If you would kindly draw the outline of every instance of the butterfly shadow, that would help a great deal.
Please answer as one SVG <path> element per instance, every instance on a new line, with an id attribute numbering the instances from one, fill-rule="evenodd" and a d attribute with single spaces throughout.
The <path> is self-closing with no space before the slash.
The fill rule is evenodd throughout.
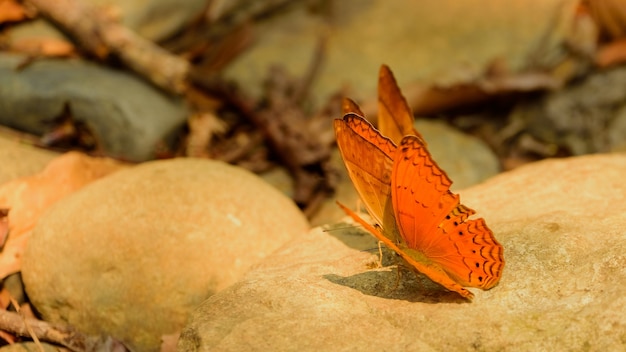
<path id="1" fill-rule="evenodd" d="M 339 222 L 334 224 L 328 224 L 323 226 L 323 230 L 324 232 L 340 241 L 348 247 L 361 251 L 378 251 L 378 241 L 371 235 L 365 231 L 360 226 L 343 222 Z"/>
<path id="2" fill-rule="evenodd" d="M 435 303 L 468 303 L 470 302 L 455 292 L 449 291 L 432 281 L 424 275 L 416 272 L 399 263 L 400 259 L 393 253 L 384 253 L 389 251 L 383 251 L 382 268 L 375 268 L 373 269 L 365 267 L 363 272 L 349 276 L 342 276 L 334 274 L 327 274 L 322 277 L 335 284 L 352 288 L 366 295 L 388 299 L 403 300 L 411 302 Z"/>

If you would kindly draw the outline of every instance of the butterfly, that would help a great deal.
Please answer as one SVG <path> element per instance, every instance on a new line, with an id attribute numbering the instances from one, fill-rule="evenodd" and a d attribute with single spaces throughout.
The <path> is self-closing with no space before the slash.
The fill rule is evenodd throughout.
<path id="1" fill-rule="evenodd" d="M 486 290 L 492 288 L 499 282 L 504 265 L 503 250 L 482 218 L 468 219 L 476 212 L 460 203 L 460 195 L 450 192 L 451 180 L 432 158 L 423 137 L 413 128 L 413 115 L 396 82 L 390 69 L 384 65 L 380 69 L 378 90 L 379 122 L 380 132 L 366 120 L 357 104 L 346 98 L 343 103 L 344 118 L 333 121 L 338 146 L 349 175 L 368 212 L 378 226 L 373 226 L 343 205 L 338 204 L 344 211 L 404 260 L 408 265 L 447 289 L 471 300 L 474 296 L 466 287 L 474 287 Z"/>

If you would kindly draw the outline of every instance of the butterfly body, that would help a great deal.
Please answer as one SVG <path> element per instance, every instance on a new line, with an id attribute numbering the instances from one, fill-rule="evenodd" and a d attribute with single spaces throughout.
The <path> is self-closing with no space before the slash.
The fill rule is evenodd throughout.
<path id="1" fill-rule="evenodd" d="M 385 137 L 360 115 L 360 110 L 356 104 L 350 101 L 344 102 L 345 117 L 334 124 L 338 145 L 352 181 L 379 229 L 367 223 L 355 213 L 340 204 L 345 211 L 387 246 L 396 252 L 412 267 L 448 289 L 470 299 L 474 296 L 463 286 L 488 289 L 498 284 L 504 264 L 502 247 L 496 240 L 483 219 L 468 219 L 476 212 L 460 203 L 460 196 L 449 191 L 452 181 L 432 158 L 422 137 L 412 126 L 412 116 L 406 102 L 402 96 L 389 69 L 385 65 L 381 69 L 379 84 L 379 119 L 399 119 L 380 123 L 381 128 L 389 129 L 395 140 Z M 411 117 L 411 126 L 407 126 L 407 115 Z"/>

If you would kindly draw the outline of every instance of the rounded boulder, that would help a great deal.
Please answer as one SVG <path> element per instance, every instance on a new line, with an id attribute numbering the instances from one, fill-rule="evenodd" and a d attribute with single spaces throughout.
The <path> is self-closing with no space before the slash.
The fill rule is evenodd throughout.
<path id="1" fill-rule="evenodd" d="M 133 350 L 158 350 L 161 336 L 174 333 L 182 328 L 190 311 L 206 298 L 236 282 L 255 264 L 292 238 L 305 233 L 308 228 L 307 220 L 291 200 L 256 176 L 242 169 L 219 162 L 200 159 L 174 159 L 146 163 L 114 174 L 91 184 L 57 203 L 39 220 L 24 255 L 22 274 L 28 295 L 45 320 L 70 324 L 87 334 L 107 334 L 125 343 Z"/>

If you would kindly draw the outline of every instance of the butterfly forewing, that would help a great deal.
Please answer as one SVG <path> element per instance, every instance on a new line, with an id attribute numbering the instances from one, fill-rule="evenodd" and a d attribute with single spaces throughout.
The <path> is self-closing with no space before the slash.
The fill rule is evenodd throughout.
<path id="1" fill-rule="evenodd" d="M 381 134 L 391 139 L 394 143 L 398 144 L 405 135 L 415 135 L 423 138 L 415 129 L 413 125 L 414 118 L 407 102 L 401 93 L 394 76 L 388 66 L 382 65 L 379 72 L 378 93 L 378 126 Z"/>
<path id="2" fill-rule="evenodd" d="M 337 141 L 341 154 L 350 177 L 357 191 L 364 202 L 369 213 L 380 226 L 384 225 L 385 209 L 389 208 L 391 180 L 391 173 L 393 162 L 391 157 L 395 152 L 396 147 L 390 140 L 381 136 L 368 121 L 355 114 L 348 114 L 341 120 L 335 120 L 334 125 Z"/>
<path id="3" fill-rule="evenodd" d="M 352 100 L 348 98 L 344 98 L 342 101 L 342 113 L 344 116 L 348 114 L 354 114 L 363 117 L 364 115 L 359 106 Z"/>
<path id="4" fill-rule="evenodd" d="M 401 236 L 406 242 L 407 247 L 420 251 L 433 262 L 439 265 L 449 276 L 462 285 L 487 289 L 496 285 L 500 277 L 504 263 L 502 247 L 495 239 L 483 219 L 467 220 L 475 211 L 460 204 L 459 196 L 449 191 L 451 182 L 447 176 L 431 158 L 425 146 L 419 138 L 407 135 L 402 141 L 396 153 L 392 176 L 392 196 L 394 212 Z"/>

